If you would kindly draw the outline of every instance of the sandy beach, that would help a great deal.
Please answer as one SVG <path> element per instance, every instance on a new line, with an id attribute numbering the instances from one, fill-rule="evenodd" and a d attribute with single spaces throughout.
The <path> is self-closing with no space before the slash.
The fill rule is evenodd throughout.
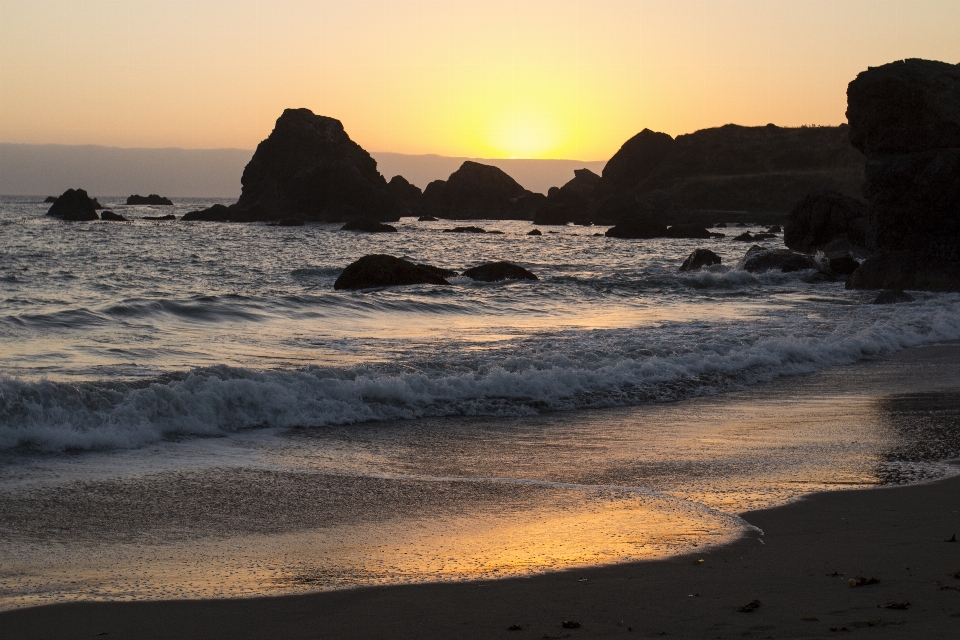
<path id="1" fill-rule="evenodd" d="M 550 574 L 525 579 L 358 589 L 302 596 L 240 600 L 119 603 L 81 603 L 33 608 L 0 613 L 0 635 L 5 638 L 232 638 L 542 638 L 636 636 L 711 638 L 815 638 L 854 632 L 880 638 L 950 638 L 960 629 L 960 578 L 960 543 L 945 542 L 960 530 L 960 476 L 938 482 L 904 487 L 818 494 L 789 506 L 746 514 L 746 519 L 763 531 L 706 554 L 681 556 L 672 559 Z M 850 588 L 849 579 L 878 578 L 880 583 Z M 738 612 L 738 607 L 757 600 L 761 604 L 752 612 Z M 578 621 L 580 628 L 564 629 L 563 621 Z M 888 603 L 908 603 L 905 608 L 887 608 Z"/>
<path id="2" fill-rule="evenodd" d="M 497 580 L 359 588 L 291 596 L 207 600 L 197 599 L 142 602 L 77 602 L 0 612 L 0 638 L 12 638 L 353 638 L 562 638 L 619 636 L 717 638 L 749 637 L 774 638 L 832 637 L 850 632 L 881 638 L 950 638 L 960 630 L 960 543 L 947 541 L 960 532 L 960 476 L 935 482 L 813 494 L 785 506 L 740 514 L 756 528 L 732 544 L 671 558 Z M 956 378 L 956 343 L 909 350 L 888 359 L 806 378 L 806 395 L 842 379 L 866 396 L 881 392 L 880 402 L 899 415 L 900 423 L 926 424 L 936 429 L 955 430 L 956 394 L 949 392 Z M 885 396 L 892 388 L 915 389 L 926 379 L 932 392 Z M 850 588 L 849 580 L 878 578 L 879 582 Z M 760 604 L 747 613 L 737 609 L 756 600 Z M 768 393 L 783 387 L 772 385 L 750 393 Z M 579 628 L 564 628 L 563 621 L 579 622 Z"/>

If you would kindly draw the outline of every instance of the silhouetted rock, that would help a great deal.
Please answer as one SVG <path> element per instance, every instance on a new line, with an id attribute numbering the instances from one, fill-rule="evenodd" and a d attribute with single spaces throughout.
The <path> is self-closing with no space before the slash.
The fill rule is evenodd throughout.
<path id="1" fill-rule="evenodd" d="M 466 160 L 446 181 L 434 181 L 429 184 L 423 194 L 422 205 L 428 213 L 446 218 L 463 219 L 523 219 L 530 216 L 530 211 L 522 212 L 519 198 L 531 194 L 499 168 Z"/>
<path id="2" fill-rule="evenodd" d="M 860 266 L 860 262 L 849 254 L 844 254 L 833 256 L 827 256 L 830 270 L 835 274 L 849 276 Z"/>
<path id="3" fill-rule="evenodd" d="M 56 196 L 47 196 L 43 202 L 44 203 L 52 203 L 56 202 L 57 198 Z"/>
<path id="4" fill-rule="evenodd" d="M 172 221 L 176 220 L 176 216 L 172 214 L 168 214 L 163 216 L 146 216 L 142 218 L 143 220 L 154 221 Z"/>
<path id="5" fill-rule="evenodd" d="M 626 239 L 647 239 L 665 237 L 668 228 L 662 223 L 652 218 L 647 217 L 632 220 L 618 224 L 610 229 L 604 234 L 608 237 Z"/>
<path id="6" fill-rule="evenodd" d="M 423 215 L 418 218 L 418 221 L 423 222 L 434 221 L 438 221 L 438 218 L 431 216 L 427 215 Z"/>
<path id="7" fill-rule="evenodd" d="M 590 213 L 590 217 L 594 223 L 617 225 L 643 219 L 648 219 L 654 216 L 659 218 L 657 209 L 651 203 L 639 201 L 636 196 L 631 193 L 621 193 L 602 198 L 594 202 Z"/>
<path id="8" fill-rule="evenodd" d="M 712 237 L 712 234 L 705 228 L 695 224 L 680 224 L 669 227 L 666 231 L 666 236 L 674 238 L 699 239 L 707 239 Z"/>
<path id="9" fill-rule="evenodd" d="M 278 226 L 285 227 L 295 227 L 304 226 L 305 222 L 302 218 L 294 217 L 285 218 L 278 223 Z"/>
<path id="10" fill-rule="evenodd" d="M 559 188 L 551 188 L 547 197 L 550 202 L 558 203 L 576 206 L 586 206 L 601 179 L 599 175 L 585 168 L 574 171 L 575 177 Z"/>
<path id="11" fill-rule="evenodd" d="M 589 212 L 585 206 L 567 204 L 556 202 L 548 202 L 539 208 L 534 215 L 533 220 L 534 224 L 541 225 L 554 225 L 561 226 L 573 222 L 589 222 Z"/>
<path id="12" fill-rule="evenodd" d="M 872 304 L 894 304 L 914 301 L 913 297 L 903 291 L 897 290 L 885 290 L 880 292 L 874 300 Z"/>
<path id="13" fill-rule="evenodd" d="M 764 248 L 758 245 L 754 245 L 747 252 L 738 265 L 739 269 L 751 272 L 761 272 L 771 270 L 778 270 L 784 272 L 791 272 L 809 269 L 820 270 L 820 265 L 812 256 L 787 249 L 772 249 Z"/>
<path id="14" fill-rule="evenodd" d="M 960 291 L 960 65 L 911 58 L 863 71 L 848 87 L 848 119 L 851 124 L 850 141 L 867 154 L 865 194 L 869 201 L 869 248 L 874 252 L 848 280 L 847 287 Z"/>
<path id="15" fill-rule="evenodd" d="M 370 233 L 397 232 L 397 229 L 391 225 L 384 224 L 371 220 L 357 220 L 346 223 L 341 229 L 341 231 L 356 231 Z"/>
<path id="16" fill-rule="evenodd" d="M 606 164 L 595 190 L 596 196 L 610 195 L 622 191 L 635 189 L 673 150 L 675 140 L 667 134 L 645 129 L 624 143 L 614 156 Z"/>
<path id="17" fill-rule="evenodd" d="M 207 209 L 188 212 L 182 216 L 182 221 L 213 221 L 218 222 L 231 221 L 238 212 L 223 204 L 215 204 Z"/>
<path id="18" fill-rule="evenodd" d="M 868 221 L 866 204 L 837 192 L 823 191 L 804 197 L 792 210 L 784 232 L 784 244 L 793 250 L 812 253 L 839 239 L 845 239 L 855 246 L 865 246 L 867 242 Z"/>
<path id="19" fill-rule="evenodd" d="M 388 186 L 391 193 L 401 201 L 405 203 L 413 210 L 419 207 L 423 194 L 420 188 L 410 183 L 400 175 L 396 175 L 389 181 Z"/>
<path id="20" fill-rule="evenodd" d="M 167 198 L 162 197 L 157 194 L 151 194 L 145 197 L 135 194 L 128 197 L 126 201 L 126 205 L 142 205 L 165 206 L 172 206 L 174 203 Z"/>
<path id="21" fill-rule="evenodd" d="M 458 272 L 454 270 L 438 267 L 432 265 L 422 264 L 417 264 L 417 266 L 427 270 L 443 278 L 448 278 L 457 276 Z"/>
<path id="22" fill-rule="evenodd" d="M 267 221 L 295 217 L 318 221 L 340 221 L 362 219 L 389 221 L 408 213 L 408 207 L 391 193 L 384 178 L 378 173 L 376 161 L 349 137 L 338 120 L 313 114 L 309 109 L 287 109 L 281 115 L 269 137 L 260 143 L 243 173 L 241 195 L 237 203 L 228 207 L 216 207 L 187 214 L 184 220 L 200 220 Z"/>
<path id="23" fill-rule="evenodd" d="M 492 282 L 506 280 L 538 280 L 537 276 L 523 268 L 508 262 L 495 262 L 481 265 L 464 271 L 462 275 L 477 281 Z"/>
<path id="24" fill-rule="evenodd" d="M 48 211 L 47 215 L 59 218 L 66 221 L 87 221 L 100 219 L 96 211 L 95 200 L 91 200 L 84 189 L 68 189 L 53 203 Z"/>
<path id="25" fill-rule="evenodd" d="M 117 214 L 112 211 L 108 210 L 102 210 L 100 214 L 100 219 L 106 221 L 128 221 L 123 215 Z"/>
<path id="26" fill-rule="evenodd" d="M 601 182 L 594 195 L 599 197 L 627 190 L 644 200 L 661 191 L 674 206 L 681 209 L 749 211 L 757 223 L 761 213 L 779 212 L 780 219 L 807 193 L 830 189 L 850 195 L 859 194 L 864 174 L 863 157 L 848 141 L 849 126 L 791 128 L 771 126 L 755 127 L 726 125 L 679 136 L 670 142 L 665 134 L 643 132 L 627 143 L 606 165 Z"/>
<path id="27" fill-rule="evenodd" d="M 533 229 L 527 233 L 527 235 L 532 236 L 541 236 L 542 232 L 538 229 Z"/>
<path id="28" fill-rule="evenodd" d="M 424 284 L 444 285 L 449 284 L 444 278 L 425 266 L 415 264 L 403 259 L 381 254 L 374 254 L 365 256 L 347 266 L 334 283 L 334 289 L 364 289 L 368 288 Z"/>
<path id="29" fill-rule="evenodd" d="M 960 65 L 920 59 L 907 59 L 871 68 L 861 73 L 849 84 L 847 92 L 848 103 L 846 115 L 851 126 L 849 139 L 853 146 L 866 154 L 901 154 L 927 151 L 931 149 L 960 148 Z"/>
<path id="30" fill-rule="evenodd" d="M 881 250 L 872 254 L 851 274 L 846 283 L 847 289 L 883 289 L 937 291 L 943 292 L 960 291 L 960 262 L 939 260 L 927 253 L 906 250 L 896 251 Z"/>
<path id="31" fill-rule="evenodd" d="M 97 198 L 93 198 L 92 200 L 93 206 L 95 210 L 101 210 L 105 207 L 98 202 Z"/>
<path id="32" fill-rule="evenodd" d="M 701 248 L 696 250 L 689 255 L 679 269 L 681 272 L 685 272 L 699 269 L 705 266 L 709 266 L 722 263 L 721 257 L 710 250 Z"/>
<path id="33" fill-rule="evenodd" d="M 770 226 L 767 230 L 767 233 L 776 234 L 784 232 L 780 225 L 772 225 L 774 226 Z"/>
<path id="34" fill-rule="evenodd" d="M 444 229 L 443 232 L 448 233 L 487 233 L 487 231 L 482 228 L 477 227 L 473 226 L 459 226 L 454 228 L 448 229 Z"/>

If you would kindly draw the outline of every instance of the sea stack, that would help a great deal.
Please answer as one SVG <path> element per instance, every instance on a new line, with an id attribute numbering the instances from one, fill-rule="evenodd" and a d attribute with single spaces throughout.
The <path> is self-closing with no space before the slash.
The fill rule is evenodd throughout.
<path id="1" fill-rule="evenodd" d="M 269 137 L 259 144 L 241 179 L 242 193 L 237 203 L 228 207 L 221 206 L 186 214 L 182 220 L 255 221 L 277 221 L 292 217 L 313 221 L 341 222 L 355 220 L 394 221 L 409 213 L 408 207 L 388 189 L 387 182 L 377 170 L 377 162 L 347 135 L 341 122 L 332 118 L 316 115 L 308 109 L 287 109 L 281 115 Z"/>
<path id="2" fill-rule="evenodd" d="M 97 211 L 98 207 L 95 199 L 90 198 L 84 189 L 68 189 L 53 203 L 48 211 L 47 215 L 67 221 L 85 221 L 100 220 Z"/>
<path id="3" fill-rule="evenodd" d="M 847 117 L 850 123 L 850 142 L 867 156 L 864 192 L 868 199 L 869 232 L 868 244 L 872 254 L 850 277 L 846 286 L 859 289 L 908 289 L 942 291 L 960 291 L 960 65 L 911 58 L 863 71 L 849 84 Z"/>

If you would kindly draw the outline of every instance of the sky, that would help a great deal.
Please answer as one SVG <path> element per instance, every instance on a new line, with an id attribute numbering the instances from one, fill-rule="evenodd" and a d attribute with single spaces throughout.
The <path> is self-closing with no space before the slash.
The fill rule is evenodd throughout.
<path id="1" fill-rule="evenodd" d="M 91 144 L 125 147 L 252 148 L 269 133 L 284 107 L 304 107 L 342 121 L 351 137 L 369 151 L 495 158 L 544 158 L 607 159 L 630 137 L 645 127 L 676 135 L 723 124 L 834 125 L 844 122 L 846 84 L 866 67 L 914 56 L 960 64 L 960 0 L 251 0 L 72 0 L 0 0 L 0 143 Z"/>

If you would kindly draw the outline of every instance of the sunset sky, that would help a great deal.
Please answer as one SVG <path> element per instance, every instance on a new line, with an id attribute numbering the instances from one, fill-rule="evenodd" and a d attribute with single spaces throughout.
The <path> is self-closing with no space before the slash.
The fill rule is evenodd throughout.
<path id="1" fill-rule="evenodd" d="M 956 0 L 575 0 L 340 0 L 336 1 L 0 0 L 0 142 L 94 144 L 129 147 L 252 148 L 267 135 L 284 107 L 303 107 L 342 120 L 350 136 L 368 150 L 465 156 L 606 159 L 629 137 L 645 127 L 676 135 L 731 122 L 748 125 L 840 124 L 844 119 L 846 85 L 860 70 L 901 58 L 918 57 L 960 62 L 960 3 Z"/>

